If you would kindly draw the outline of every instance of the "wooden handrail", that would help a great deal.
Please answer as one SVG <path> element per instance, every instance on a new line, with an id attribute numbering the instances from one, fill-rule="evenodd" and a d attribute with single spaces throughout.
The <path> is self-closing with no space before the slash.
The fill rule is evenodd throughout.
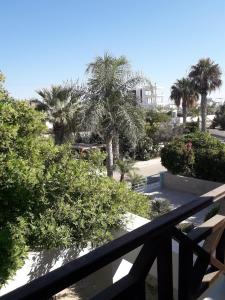
<path id="1" fill-rule="evenodd" d="M 2 300 L 27 299 L 47 299 L 64 289 L 103 267 L 129 252 L 144 244 L 148 241 L 158 239 L 160 240 L 168 234 L 169 240 L 175 237 L 180 243 L 187 243 L 192 251 L 200 252 L 197 254 L 208 258 L 207 253 L 199 246 L 194 244 L 185 234 L 179 235 L 174 226 L 213 203 L 220 201 L 225 195 L 225 184 L 205 194 L 186 204 L 150 222 L 127 234 L 104 245 L 81 257 L 41 277 L 36 279 L 29 283 L 1 297 Z M 140 268 L 137 268 L 136 271 L 139 277 L 135 277 L 135 273 L 131 271 L 132 277 L 128 277 L 120 287 L 122 289 L 128 288 L 131 282 L 143 287 L 144 286 L 139 283 L 142 271 L 140 263 Z M 160 281 L 164 283 L 164 277 L 160 277 Z M 144 255 L 139 260 L 146 260 Z M 162 254 L 158 259 L 164 259 Z M 118 299 L 119 296 L 111 299 Z M 111 291 L 115 291 L 113 287 Z M 173 298 L 169 297 L 168 300 Z M 149 263 L 149 269 L 151 264 Z M 134 277 L 136 278 L 133 282 Z"/>

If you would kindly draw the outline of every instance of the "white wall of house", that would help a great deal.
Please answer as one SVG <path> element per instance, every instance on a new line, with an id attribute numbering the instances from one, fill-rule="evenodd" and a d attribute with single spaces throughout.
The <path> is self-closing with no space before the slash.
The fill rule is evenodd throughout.
<path id="1" fill-rule="evenodd" d="M 189 117 L 191 116 L 187 117 L 186 121 L 189 122 L 197 122 L 199 118 L 200 122 L 201 122 L 201 118 L 200 116 L 198 117 Z M 215 116 L 216 115 L 207 115 L 206 120 L 207 122 L 211 123 Z M 181 117 L 176 117 L 175 119 L 176 123 L 181 124 L 183 124 L 183 118 Z"/>

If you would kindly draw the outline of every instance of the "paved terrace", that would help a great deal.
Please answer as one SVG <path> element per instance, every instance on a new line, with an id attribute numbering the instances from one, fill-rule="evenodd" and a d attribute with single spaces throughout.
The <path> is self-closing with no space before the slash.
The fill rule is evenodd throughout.
<path id="1" fill-rule="evenodd" d="M 171 208 L 174 209 L 183 205 L 193 200 L 197 197 L 195 194 L 183 192 L 167 189 L 163 189 L 158 186 L 159 187 L 150 188 L 148 192 L 144 194 L 146 194 L 152 197 L 150 198 L 156 200 L 160 198 L 161 198 L 165 199 L 169 201 L 171 205 Z M 195 215 L 192 216 L 187 220 L 197 225 L 201 224 L 204 220 L 207 213 L 210 209 L 208 206 L 206 209 L 204 209 Z"/>

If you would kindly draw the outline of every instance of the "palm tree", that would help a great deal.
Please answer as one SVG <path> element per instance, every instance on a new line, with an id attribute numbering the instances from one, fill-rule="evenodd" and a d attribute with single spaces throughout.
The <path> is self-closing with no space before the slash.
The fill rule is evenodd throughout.
<path id="1" fill-rule="evenodd" d="M 49 89 L 44 88 L 36 92 L 41 96 L 47 112 L 49 121 L 53 123 L 53 131 L 55 139 L 55 144 L 62 144 L 71 132 L 75 130 L 77 119 L 78 113 L 80 112 L 81 104 L 81 98 L 83 94 L 82 88 L 77 85 L 71 84 L 67 84 L 63 85 L 54 85 Z"/>
<path id="2" fill-rule="evenodd" d="M 118 138 L 121 133 L 127 136 L 135 142 L 143 129 L 143 118 L 142 112 L 134 95 L 131 90 L 142 80 L 139 75 L 132 75 L 127 59 L 123 56 L 116 58 L 106 53 L 103 57 L 97 57 L 94 62 L 88 65 L 87 72 L 89 74 L 88 85 L 88 97 L 86 105 L 86 115 L 85 122 L 91 130 L 99 133 L 103 138 L 106 144 L 107 158 L 107 175 L 111 177 L 113 174 L 113 169 L 114 161 L 112 144 L 114 139 L 118 142 Z"/>
<path id="3" fill-rule="evenodd" d="M 172 85 L 170 98 L 174 101 L 178 108 L 182 102 L 183 118 L 183 123 L 186 124 L 187 113 L 187 109 L 194 106 L 198 99 L 198 94 L 194 88 L 194 86 L 192 82 L 189 78 L 183 78 L 179 80 L 178 80 Z"/>
<path id="4" fill-rule="evenodd" d="M 128 179 L 131 184 L 132 189 L 134 189 L 136 187 L 140 184 L 146 183 L 146 178 L 141 175 L 138 174 L 134 171 L 130 171 L 128 174 Z"/>
<path id="5" fill-rule="evenodd" d="M 197 92 L 201 95 L 201 115 L 202 123 L 201 127 L 202 131 L 206 131 L 206 123 L 207 101 L 207 94 L 215 90 L 221 86 L 222 82 L 221 77 L 222 73 L 218 64 L 216 64 L 209 58 L 205 58 L 207 59 L 200 59 L 198 63 L 197 64 L 192 66 L 190 71 L 189 76 L 193 83 Z"/>
<path id="6" fill-rule="evenodd" d="M 116 166 L 120 173 L 120 182 L 124 181 L 125 174 L 130 173 L 128 172 L 133 171 L 135 170 L 134 165 L 135 162 L 133 160 L 127 159 L 119 159 L 118 161 L 117 159 Z"/>

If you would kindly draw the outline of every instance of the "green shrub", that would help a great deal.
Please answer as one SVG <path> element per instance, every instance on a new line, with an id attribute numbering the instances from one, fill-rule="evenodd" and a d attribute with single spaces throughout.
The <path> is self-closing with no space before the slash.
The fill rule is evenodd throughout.
<path id="1" fill-rule="evenodd" d="M 22 266 L 25 259 L 27 255 L 28 248 L 26 244 L 26 240 L 25 235 L 26 237 L 25 229 L 26 231 L 24 219 L 23 221 L 22 217 L 19 221 L 14 224 L 7 223 L 4 228 L 0 229 L 0 262 L 1 260 L 0 269 L 0 286 L 5 283 L 8 278 L 15 274 L 16 270 Z"/>
<path id="2" fill-rule="evenodd" d="M 165 214 L 171 211 L 171 206 L 169 201 L 165 199 L 161 198 L 153 200 L 151 200 L 151 209 L 150 218 L 153 219 L 160 216 Z"/>
<path id="3" fill-rule="evenodd" d="M 197 152 L 195 160 L 195 167 L 194 165 L 195 172 L 195 176 L 198 178 L 208 180 L 221 182 L 225 182 L 225 150 L 203 149 L 202 149 Z"/>
<path id="4" fill-rule="evenodd" d="M 39 249 L 47 249 L 55 247 L 62 247 L 66 248 L 72 245 L 80 249 L 84 247 L 91 241 L 93 246 L 101 244 L 112 238 L 111 231 L 124 225 L 123 215 L 128 211 L 147 217 L 149 216 L 149 209 L 148 200 L 145 196 L 133 192 L 124 184 L 120 184 L 104 175 L 101 171 L 103 167 L 102 161 L 106 156 L 99 152 L 91 152 L 85 161 L 73 155 L 69 145 L 55 146 L 52 139 L 46 138 L 44 134 L 46 130 L 44 123 L 45 116 L 31 108 L 23 102 L 0 103 L 0 219 L 0 239 L 1 255 L 6 255 L 1 261 L 0 276 L 2 284 L 23 263 L 24 255 L 28 248 L 32 250 Z"/>
<path id="5" fill-rule="evenodd" d="M 131 184 L 132 189 L 133 189 L 139 185 L 140 184 L 142 184 L 146 182 L 146 178 L 141 175 L 137 174 L 133 169 L 133 171 L 131 170 L 128 174 L 128 180 Z"/>
<path id="6" fill-rule="evenodd" d="M 215 114 L 215 116 L 212 123 L 211 128 L 214 128 L 218 126 L 223 130 L 225 130 L 225 104 L 224 104 L 220 106 L 217 110 Z"/>
<path id="7" fill-rule="evenodd" d="M 202 179 L 216 181 L 221 182 L 225 182 L 225 148 L 224 144 L 207 133 L 197 132 L 195 133 L 186 135 L 180 138 L 175 139 L 164 147 L 161 152 L 161 157 L 162 163 L 170 172 L 174 174 L 185 175 L 190 175 Z"/>
<path id="8" fill-rule="evenodd" d="M 193 122 L 195 121 L 187 123 L 186 122 L 184 132 L 188 134 L 189 133 L 194 133 L 198 131 L 199 131 L 199 122 Z"/>
<path id="9" fill-rule="evenodd" d="M 194 158 L 194 154 L 193 150 L 188 148 L 187 144 L 182 140 L 178 138 L 172 141 L 172 142 L 167 144 L 161 151 L 161 161 L 164 167 L 165 166 L 171 173 L 176 174 L 180 174 L 188 176 L 188 175 L 192 175 L 193 171 Z"/>
<path id="10" fill-rule="evenodd" d="M 224 144 L 222 143 L 217 139 L 208 133 L 206 132 L 197 131 L 197 132 L 191 134 L 187 134 L 183 136 L 180 138 L 184 143 L 188 143 L 189 141 L 192 143 L 192 147 L 195 152 L 199 150 L 200 149 L 212 149 L 219 150 L 219 149 L 223 150 L 224 148 Z"/>

